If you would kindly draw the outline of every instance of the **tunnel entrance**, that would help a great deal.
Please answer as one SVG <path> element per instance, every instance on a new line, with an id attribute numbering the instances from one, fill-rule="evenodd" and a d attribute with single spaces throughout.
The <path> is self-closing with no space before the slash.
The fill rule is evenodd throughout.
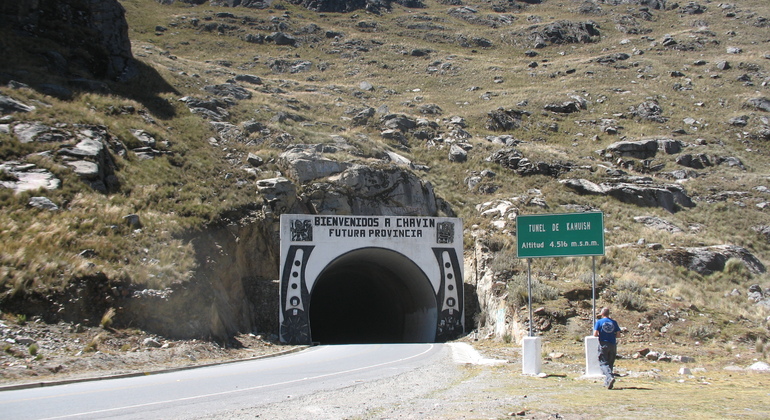
<path id="1" fill-rule="evenodd" d="M 462 221 L 456 218 L 401 216 L 344 216 L 283 214 L 281 218 L 281 252 L 279 332 L 280 340 L 289 344 L 400 342 L 429 342 L 451 340 L 464 332 Z"/>
<path id="2" fill-rule="evenodd" d="M 395 251 L 379 248 L 366 248 L 353 251 L 334 260 L 320 274 L 310 295 L 309 318 L 312 341 L 324 344 L 427 342 L 435 341 L 437 314 L 437 306 L 435 293 L 427 277 L 413 261 Z"/>

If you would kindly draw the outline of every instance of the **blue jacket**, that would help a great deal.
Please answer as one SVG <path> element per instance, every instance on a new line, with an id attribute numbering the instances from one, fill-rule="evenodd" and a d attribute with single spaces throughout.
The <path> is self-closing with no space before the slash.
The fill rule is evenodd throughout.
<path id="1" fill-rule="evenodd" d="M 608 342 L 616 345 L 616 333 L 620 331 L 618 323 L 610 318 L 603 318 L 598 320 L 597 320 L 595 325 L 594 330 L 599 332 L 599 342 Z"/>

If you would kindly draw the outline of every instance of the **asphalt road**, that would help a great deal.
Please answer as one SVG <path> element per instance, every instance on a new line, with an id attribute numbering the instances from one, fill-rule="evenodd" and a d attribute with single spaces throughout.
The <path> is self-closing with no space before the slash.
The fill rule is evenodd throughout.
<path id="1" fill-rule="evenodd" d="M 342 388 L 400 374 L 434 362 L 447 347 L 442 344 L 421 343 L 417 344 L 393 344 L 317 346 L 298 353 L 276 357 L 138 377 L 83 382 L 65 385 L 0 392 L 0 417 L 10 419 L 87 419 L 116 418 L 120 419 L 175 418 L 210 416 L 232 411 L 253 408 L 319 392 Z"/>

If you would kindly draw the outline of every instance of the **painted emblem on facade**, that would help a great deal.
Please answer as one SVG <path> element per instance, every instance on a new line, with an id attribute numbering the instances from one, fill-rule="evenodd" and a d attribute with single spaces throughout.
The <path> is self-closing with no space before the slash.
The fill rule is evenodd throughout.
<path id="1" fill-rule="evenodd" d="M 295 242 L 301 241 L 302 242 L 313 242 L 313 226 L 311 220 L 293 220 L 291 223 L 291 240 Z"/>
<path id="2" fill-rule="evenodd" d="M 446 244 L 453 243 L 454 235 L 454 223 L 450 222 L 441 222 L 437 224 L 437 243 L 442 244 Z"/>

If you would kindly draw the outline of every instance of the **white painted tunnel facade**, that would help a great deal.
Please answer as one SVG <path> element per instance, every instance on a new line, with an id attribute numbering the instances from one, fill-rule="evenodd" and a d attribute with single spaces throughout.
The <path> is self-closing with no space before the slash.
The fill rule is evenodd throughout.
<path id="1" fill-rule="evenodd" d="M 454 339 L 464 331 L 462 237 L 462 220 L 457 218 L 398 216 L 281 215 L 280 340 L 291 344 L 382 342 L 433 342 Z"/>

